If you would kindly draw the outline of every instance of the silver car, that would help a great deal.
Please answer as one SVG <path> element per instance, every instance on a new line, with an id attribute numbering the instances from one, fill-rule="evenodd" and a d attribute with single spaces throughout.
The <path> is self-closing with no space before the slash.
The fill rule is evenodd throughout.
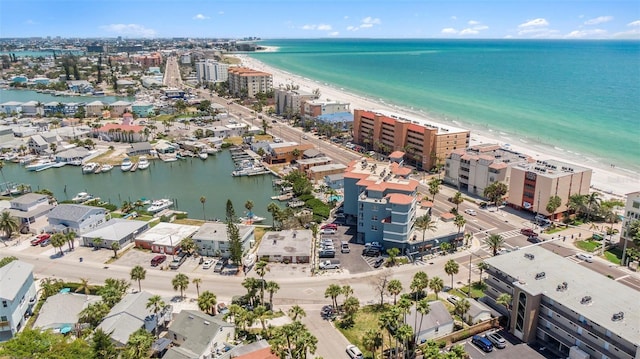
<path id="1" fill-rule="evenodd" d="M 501 335 L 496 332 L 492 332 L 494 333 L 489 333 L 484 336 L 497 348 L 502 349 L 506 347 L 506 341 Z"/>

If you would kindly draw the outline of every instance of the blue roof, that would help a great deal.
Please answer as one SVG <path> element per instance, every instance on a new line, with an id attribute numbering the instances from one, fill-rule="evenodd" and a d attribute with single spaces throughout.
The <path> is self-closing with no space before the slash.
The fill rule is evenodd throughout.
<path id="1" fill-rule="evenodd" d="M 336 123 L 343 122 L 352 122 L 353 120 L 353 116 L 354 115 L 349 112 L 337 112 L 339 113 L 327 114 L 318 116 L 317 119 L 324 122 Z"/>

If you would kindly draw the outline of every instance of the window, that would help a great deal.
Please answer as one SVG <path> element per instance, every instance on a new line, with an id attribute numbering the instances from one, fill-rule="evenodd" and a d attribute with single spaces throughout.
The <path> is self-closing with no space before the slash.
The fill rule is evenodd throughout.
<path id="1" fill-rule="evenodd" d="M 372 231 L 377 231 L 378 229 L 376 225 L 372 225 L 371 228 Z"/>
<path id="2" fill-rule="evenodd" d="M 3 307 L 6 307 L 4 308 L 8 307 L 8 304 L 6 300 L 3 300 L 2 303 Z"/>
<path id="3" fill-rule="evenodd" d="M 7 322 L 8 320 L 7 316 L 1 316 L 0 318 L 0 322 Z"/>

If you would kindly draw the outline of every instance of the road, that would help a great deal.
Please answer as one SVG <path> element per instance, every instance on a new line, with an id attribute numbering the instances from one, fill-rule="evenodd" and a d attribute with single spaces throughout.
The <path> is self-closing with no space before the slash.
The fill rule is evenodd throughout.
<path id="1" fill-rule="evenodd" d="M 183 88 L 177 57 L 173 56 L 167 58 L 165 69 L 165 73 L 163 79 L 163 83 L 166 87 L 171 88 Z"/>

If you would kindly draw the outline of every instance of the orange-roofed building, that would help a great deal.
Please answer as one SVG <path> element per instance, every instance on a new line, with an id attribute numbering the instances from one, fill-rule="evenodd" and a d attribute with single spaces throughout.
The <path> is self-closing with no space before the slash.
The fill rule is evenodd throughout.
<path id="1" fill-rule="evenodd" d="M 255 98 L 255 95 L 260 92 L 265 93 L 270 92 L 273 88 L 273 78 L 272 74 L 248 68 L 240 67 L 230 67 L 228 70 L 228 81 L 230 94 L 237 96 L 245 95 L 250 98 Z"/>
<path id="2" fill-rule="evenodd" d="M 111 141 L 130 142 L 141 142 L 147 140 L 147 136 L 144 131 L 145 127 L 143 126 L 108 123 L 97 130 L 99 138 L 106 139 Z"/>

